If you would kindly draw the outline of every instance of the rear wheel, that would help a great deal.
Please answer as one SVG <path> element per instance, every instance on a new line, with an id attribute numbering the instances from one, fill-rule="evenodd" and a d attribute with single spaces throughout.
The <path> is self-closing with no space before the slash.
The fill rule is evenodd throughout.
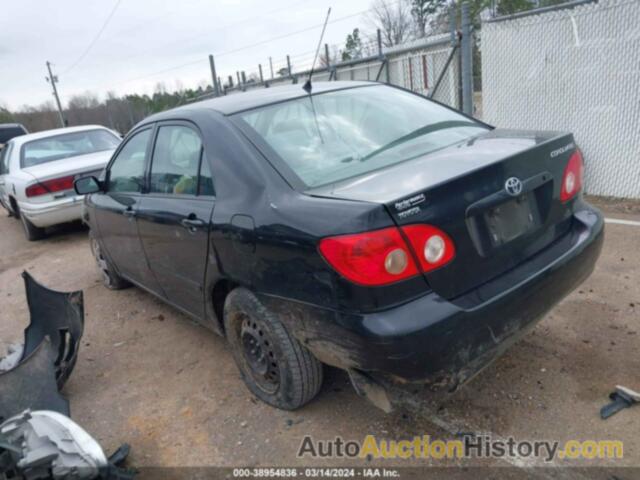
<path id="1" fill-rule="evenodd" d="M 93 232 L 90 229 L 89 236 L 91 250 L 102 276 L 103 284 L 108 288 L 114 290 L 124 289 L 131 286 L 131 283 L 119 276 L 108 260 L 104 256 L 101 251 L 100 245 Z"/>
<path id="2" fill-rule="evenodd" d="M 46 229 L 34 226 L 24 215 L 20 215 L 20 218 L 27 240 L 32 241 L 36 241 L 41 239 L 45 237 L 45 230 Z"/>
<path id="3" fill-rule="evenodd" d="M 243 288 L 235 288 L 225 299 L 224 314 L 225 331 L 235 360 L 243 379 L 249 390 L 266 403 L 285 410 L 294 410 L 311 401 L 319 392 L 323 379 L 322 365 L 304 346 L 293 337 L 275 314 L 262 305 L 258 299 L 248 290 Z"/>

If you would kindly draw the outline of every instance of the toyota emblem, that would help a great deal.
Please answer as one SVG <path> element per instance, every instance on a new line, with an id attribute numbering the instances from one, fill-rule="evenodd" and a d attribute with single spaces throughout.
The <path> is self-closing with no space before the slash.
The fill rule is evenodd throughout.
<path id="1" fill-rule="evenodd" d="M 505 188 L 506 192 L 512 196 L 517 196 L 521 194 L 523 187 L 521 180 L 515 177 L 511 177 L 506 180 L 505 184 Z"/>

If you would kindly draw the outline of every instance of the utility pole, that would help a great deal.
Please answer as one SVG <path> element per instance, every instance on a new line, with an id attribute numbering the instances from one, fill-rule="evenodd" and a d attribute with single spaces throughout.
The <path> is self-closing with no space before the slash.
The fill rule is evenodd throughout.
<path id="1" fill-rule="evenodd" d="M 49 61 L 47 61 L 46 64 L 48 70 L 49 76 L 45 79 L 51 83 L 53 90 L 53 94 L 55 98 L 58 110 L 61 127 L 65 127 L 66 126 L 59 97 L 56 86 L 56 84 L 58 81 L 58 77 L 53 75 L 51 69 L 51 65 Z"/>
<path id="2" fill-rule="evenodd" d="M 274 78 L 274 72 L 273 68 L 272 57 L 269 57 L 269 61 L 271 77 L 272 81 Z"/>
<path id="3" fill-rule="evenodd" d="M 218 79 L 216 72 L 214 59 L 213 55 L 209 55 L 209 61 L 212 78 L 213 84 L 213 89 L 216 97 L 220 95 L 220 93 Z"/>
<path id="4" fill-rule="evenodd" d="M 291 66 L 290 57 L 289 55 L 286 56 L 287 64 L 288 75 L 291 79 L 292 75 L 292 70 Z"/>

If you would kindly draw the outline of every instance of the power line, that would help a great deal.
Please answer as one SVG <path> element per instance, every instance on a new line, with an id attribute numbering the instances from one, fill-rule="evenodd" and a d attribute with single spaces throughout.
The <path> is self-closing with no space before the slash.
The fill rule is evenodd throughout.
<path id="1" fill-rule="evenodd" d="M 310 0 L 298 0 L 290 4 L 266 12 L 259 16 L 248 17 L 241 20 L 224 25 L 210 28 L 205 32 L 200 32 L 178 40 L 174 38 L 171 42 L 160 45 L 157 45 L 152 48 L 139 51 L 132 55 L 123 56 L 119 57 L 119 61 L 125 61 L 127 60 L 141 57 L 157 51 L 160 49 L 174 45 L 176 41 L 183 42 L 192 41 L 205 35 L 211 35 L 212 33 L 225 30 L 258 20 L 263 20 L 265 15 L 270 15 L 286 9 L 289 9 L 300 4 L 308 2 Z M 157 20 L 167 15 L 156 17 Z M 128 31 L 132 29 L 126 29 L 123 31 Z M 148 22 L 143 25 L 148 25 Z"/>
<path id="2" fill-rule="evenodd" d="M 275 41 L 293 36 L 320 28 L 324 25 L 322 24 L 318 24 L 313 26 L 278 36 L 272 37 L 268 39 L 258 42 L 215 54 L 216 57 L 220 57 L 248 49 Z M 327 24 L 332 24 L 359 16 L 372 10 L 371 9 L 367 9 L 355 13 L 332 20 Z"/>
<path id="3" fill-rule="evenodd" d="M 214 54 L 216 58 L 252 48 L 297 35 L 323 27 L 323 24 L 317 24 L 309 27 L 273 37 L 257 42 L 233 49 Z M 206 61 L 205 57 L 194 60 L 170 67 L 137 77 L 103 85 L 119 85 L 156 76 L 164 73 L 200 63 Z M 333 24 L 359 16 L 374 10 L 370 8 L 332 20 L 327 24 Z M 401 0 L 388 4 L 391 6 L 398 4 Z"/>
<path id="4" fill-rule="evenodd" d="M 86 49 L 83 52 L 74 63 L 63 72 L 63 75 L 67 73 L 77 66 L 86 56 L 98 40 L 103 32 L 106 28 L 119 6 L 122 0 L 117 0 L 114 6 L 101 27 Z"/>

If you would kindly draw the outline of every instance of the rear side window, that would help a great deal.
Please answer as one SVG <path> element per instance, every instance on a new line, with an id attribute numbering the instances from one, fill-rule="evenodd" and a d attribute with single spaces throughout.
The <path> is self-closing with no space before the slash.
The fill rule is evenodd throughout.
<path id="1" fill-rule="evenodd" d="M 110 192 L 121 192 L 138 193 L 142 191 L 144 175 L 146 150 L 151 133 L 151 129 L 147 129 L 133 135 L 122 148 L 110 166 L 109 175 L 109 180 L 107 190 Z"/>
<path id="2" fill-rule="evenodd" d="M 202 151 L 202 143 L 199 134 L 191 128 L 179 125 L 169 125 L 159 127 L 154 150 L 151 168 L 150 183 L 150 193 L 196 195 L 198 190 L 198 173 Z"/>
<path id="3" fill-rule="evenodd" d="M 114 149 L 119 145 L 120 139 L 109 131 L 101 129 L 97 129 L 57 135 L 28 142 L 23 145 L 21 156 L 21 167 L 25 168 L 71 157 L 102 151 Z"/>
<path id="4" fill-rule="evenodd" d="M 214 196 L 215 193 L 212 176 L 208 161 L 203 151 L 201 163 L 200 175 L 199 180 L 199 189 L 198 194 L 204 196 Z"/>

